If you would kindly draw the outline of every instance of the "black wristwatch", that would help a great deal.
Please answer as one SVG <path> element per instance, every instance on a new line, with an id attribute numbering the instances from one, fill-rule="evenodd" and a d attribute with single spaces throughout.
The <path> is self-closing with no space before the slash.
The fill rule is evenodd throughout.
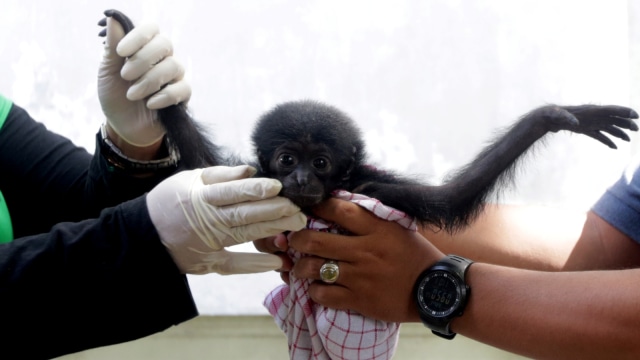
<path id="1" fill-rule="evenodd" d="M 176 169 L 179 163 L 180 158 L 180 154 L 178 149 L 169 138 L 165 134 L 164 143 L 166 153 L 166 157 L 157 160 L 141 161 L 130 158 L 123 154 L 118 147 L 109 140 L 104 123 L 100 131 L 100 147 L 101 155 L 105 158 L 111 169 L 121 171 L 132 174 L 139 174 L 166 170 L 171 171 Z"/>
<path id="2" fill-rule="evenodd" d="M 436 335 L 450 340 L 454 338 L 456 334 L 450 330 L 450 323 L 454 318 L 462 315 L 470 295 L 470 288 L 465 282 L 465 274 L 472 261 L 456 255 L 448 255 L 431 267 L 422 272 L 416 282 L 414 292 L 422 322 Z"/>

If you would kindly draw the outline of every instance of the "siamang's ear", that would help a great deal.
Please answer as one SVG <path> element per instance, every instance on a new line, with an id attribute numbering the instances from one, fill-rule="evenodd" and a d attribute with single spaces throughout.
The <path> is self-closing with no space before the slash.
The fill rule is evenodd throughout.
<path id="1" fill-rule="evenodd" d="M 352 154 L 347 168 L 345 172 L 343 177 L 340 180 L 345 181 L 349 180 L 351 172 L 354 169 L 355 165 L 355 156 L 357 149 L 354 145 L 352 148 Z"/>
<path id="2" fill-rule="evenodd" d="M 269 163 L 268 159 L 264 156 L 262 152 L 258 150 L 257 153 L 259 169 L 257 170 L 262 174 L 267 174 L 267 170 L 269 169 Z"/>

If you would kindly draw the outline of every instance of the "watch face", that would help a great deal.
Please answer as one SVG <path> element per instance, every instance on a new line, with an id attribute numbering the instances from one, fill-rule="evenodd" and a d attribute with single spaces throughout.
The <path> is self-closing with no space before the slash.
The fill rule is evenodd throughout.
<path id="1" fill-rule="evenodd" d="M 459 308 L 460 302 L 462 298 L 464 287 L 459 279 L 446 271 L 437 270 L 430 273 L 422 279 L 418 286 L 418 304 L 420 309 L 427 315 L 434 317 L 446 317 L 452 314 L 455 310 Z"/>

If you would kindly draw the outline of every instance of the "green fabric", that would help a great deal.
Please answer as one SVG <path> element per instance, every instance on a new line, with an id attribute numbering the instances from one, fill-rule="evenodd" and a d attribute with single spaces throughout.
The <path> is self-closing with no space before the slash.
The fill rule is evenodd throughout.
<path id="1" fill-rule="evenodd" d="M 6 202 L 0 190 L 0 243 L 5 243 L 10 242 L 13 238 L 13 233 L 11 221 L 10 216 Z M 12 102 L 0 94 L 0 132 L 2 128 L 10 110 L 12 106 Z"/>
<path id="2" fill-rule="evenodd" d="M 3 196 L 0 191 L 0 243 L 6 243 L 10 242 L 13 238 L 13 233 L 11 221 L 9 211 Z"/>
<path id="3" fill-rule="evenodd" d="M 0 94 L 0 130 L 1 130 L 3 126 L 9 112 L 12 106 L 12 102 L 11 101 Z"/>

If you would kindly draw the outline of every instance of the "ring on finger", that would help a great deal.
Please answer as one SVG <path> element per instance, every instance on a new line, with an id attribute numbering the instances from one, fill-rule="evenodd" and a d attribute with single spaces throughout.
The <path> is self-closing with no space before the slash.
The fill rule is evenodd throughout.
<path id="1" fill-rule="evenodd" d="M 319 272 L 320 274 L 320 278 L 324 283 L 328 284 L 332 284 L 336 282 L 338 278 L 340 273 L 339 268 L 337 261 L 331 260 L 327 260 L 321 267 Z"/>

